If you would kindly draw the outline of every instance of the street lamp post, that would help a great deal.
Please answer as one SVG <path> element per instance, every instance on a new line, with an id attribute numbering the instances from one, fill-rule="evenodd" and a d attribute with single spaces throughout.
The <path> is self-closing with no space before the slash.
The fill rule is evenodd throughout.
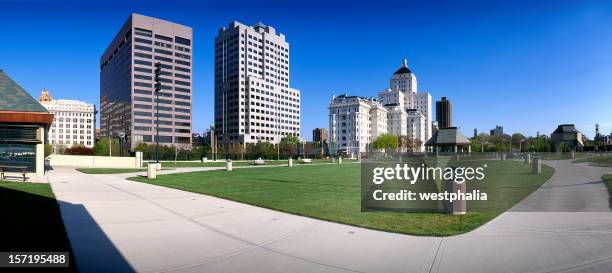
<path id="1" fill-rule="evenodd" d="M 156 163 L 159 163 L 159 95 L 161 88 L 160 78 L 161 70 L 161 63 L 157 62 L 155 65 L 155 79 L 154 77 L 155 83 L 156 105 Z"/>
<path id="2" fill-rule="evenodd" d="M 125 134 L 124 132 L 120 132 L 119 134 L 120 148 L 120 156 L 124 156 L 124 148 L 123 146 L 125 142 Z"/>

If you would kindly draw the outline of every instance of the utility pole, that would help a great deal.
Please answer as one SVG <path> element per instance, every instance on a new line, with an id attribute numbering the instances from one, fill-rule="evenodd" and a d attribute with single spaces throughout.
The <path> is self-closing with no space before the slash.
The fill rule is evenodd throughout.
<path id="1" fill-rule="evenodd" d="M 159 95 L 161 88 L 160 78 L 161 70 L 161 63 L 157 62 L 155 64 L 155 79 L 154 77 L 155 83 L 156 105 L 156 163 L 159 163 Z"/>

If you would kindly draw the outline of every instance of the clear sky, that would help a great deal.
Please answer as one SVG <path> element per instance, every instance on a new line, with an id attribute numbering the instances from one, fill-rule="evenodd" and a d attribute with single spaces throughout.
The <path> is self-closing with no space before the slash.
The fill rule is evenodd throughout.
<path id="1" fill-rule="evenodd" d="M 327 105 L 332 94 L 346 93 L 371 97 L 388 86 L 389 77 L 400 66 L 402 58 L 406 57 L 410 68 L 417 75 L 419 92 L 430 92 L 435 100 L 447 95 L 453 105 L 453 125 L 459 126 L 466 136 L 471 136 L 473 128 L 485 133 L 497 124 L 502 125 L 506 133 L 521 132 L 527 135 L 535 135 L 537 130 L 548 135 L 561 123 L 575 123 L 580 130 L 592 138 L 596 122 L 607 135 L 612 129 L 612 1 L 477 1 L 321 2 L 305 1 L 219 1 L 203 3 L 179 1 L 158 2 L 140 1 L 83 3 L 75 1 L 61 3 L 44 1 L 21 3 L 0 1 L 0 67 L 37 98 L 45 86 L 55 98 L 76 99 L 99 105 L 99 58 L 116 33 L 131 13 L 139 13 L 191 26 L 194 30 L 193 71 L 193 130 L 201 131 L 209 126 L 213 119 L 213 43 L 218 29 L 235 20 L 251 25 L 260 20 L 285 34 L 290 45 L 291 86 L 302 91 L 302 133 L 306 139 L 311 140 L 311 130 L 316 127 L 328 127 Z"/>

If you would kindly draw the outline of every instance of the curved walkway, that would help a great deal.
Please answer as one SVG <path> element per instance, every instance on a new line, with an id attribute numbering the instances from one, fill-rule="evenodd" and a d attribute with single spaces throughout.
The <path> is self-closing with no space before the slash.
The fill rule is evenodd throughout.
<path id="1" fill-rule="evenodd" d="M 63 218 L 80 270 L 84 272 L 136 271 L 143 272 L 421 272 L 612 272 L 612 215 L 609 208 L 607 191 L 600 179 L 603 173 L 612 173 L 612 169 L 601 168 L 561 161 L 546 162 L 557 170 L 554 176 L 539 189 L 508 212 L 470 233 L 446 238 L 409 236 L 365 229 L 293 215 L 199 194 L 125 180 L 126 175 L 86 175 L 69 168 L 60 168 L 49 172 L 48 177 L 61 208 Z"/>

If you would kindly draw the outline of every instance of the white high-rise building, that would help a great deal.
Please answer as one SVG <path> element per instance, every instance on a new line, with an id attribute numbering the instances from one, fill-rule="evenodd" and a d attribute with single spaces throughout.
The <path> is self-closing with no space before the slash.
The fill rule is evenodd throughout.
<path id="1" fill-rule="evenodd" d="M 390 80 L 390 90 L 398 90 L 406 94 L 412 94 L 417 93 L 417 81 L 416 77 L 408 67 L 407 64 L 407 59 L 404 58 L 401 67 L 395 72 Z"/>
<path id="2" fill-rule="evenodd" d="M 54 115 L 54 119 L 48 134 L 49 143 L 55 147 L 71 147 L 75 145 L 81 145 L 87 147 L 93 147 L 95 143 L 95 127 L 96 109 L 94 104 L 89 104 L 84 102 L 73 100 L 54 100 L 46 89 L 43 88 L 39 101 L 50 113 Z"/>
<path id="3" fill-rule="evenodd" d="M 372 141 L 382 134 L 388 133 L 388 112 L 386 108 L 380 103 L 370 100 L 370 106 L 371 104 L 370 113 L 370 118 L 371 134 L 370 139 Z"/>
<path id="4" fill-rule="evenodd" d="M 332 98 L 329 108 L 330 128 L 330 142 L 335 142 L 339 151 L 345 151 L 349 153 L 365 152 L 368 144 L 381 134 L 388 133 L 401 137 L 407 137 L 419 143 L 419 147 L 415 147 L 417 151 L 424 151 L 424 144 L 431 138 L 432 132 L 431 112 L 432 107 L 431 96 L 428 92 L 417 92 L 417 78 L 408 67 L 406 59 L 404 59 L 401 66 L 392 76 L 390 80 L 390 87 L 378 93 L 378 100 L 362 97 L 343 95 Z"/>
<path id="5" fill-rule="evenodd" d="M 407 118 L 408 116 L 405 109 L 398 105 L 388 104 L 384 106 L 388 109 L 387 118 L 388 116 L 387 123 L 388 133 L 398 136 L 407 136 Z"/>
<path id="6" fill-rule="evenodd" d="M 408 137 L 414 141 L 419 143 L 417 151 L 425 151 L 425 147 L 424 145 L 427 140 L 425 137 L 426 120 L 424 116 L 419 110 L 413 109 L 407 109 L 407 133 Z"/>
<path id="7" fill-rule="evenodd" d="M 405 108 L 405 97 L 404 92 L 401 91 L 397 89 L 386 89 L 386 90 L 379 92 L 378 95 L 379 99 L 383 105 L 398 105 L 402 108 Z"/>
<path id="8" fill-rule="evenodd" d="M 432 136 L 432 100 L 431 95 L 427 92 L 418 92 L 416 75 L 408 68 L 406 59 L 403 59 L 401 67 L 393 74 L 390 80 L 390 88 L 379 93 L 379 98 L 384 101 L 384 105 L 399 105 L 406 109 L 414 109 L 419 110 L 425 119 L 425 125 L 423 129 L 424 133 L 424 137 L 423 142 L 427 141 Z"/>
<path id="9" fill-rule="evenodd" d="M 376 136 L 387 132 L 386 115 L 387 110 L 375 99 L 355 96 L 349 96 L 345 94 L 337 97 L 332 97 L 329 107 L 330 143 L 335 146 L 338 152 L 345 152 L 350 155 L 356 155 L 361 152 L 366 152 L 369 145 Z"/>
<path id="10" fill-rule="evenodd" d="M 276 32 L 275 28 L 259 23 L 251 27 L 235 21 L 230 23 L 229 27 L 220 29 L 215 41 L 215 134 L 220 144 L 234 143 L 255 143 L 259 141 L 269 141 L 273 143 L 279 143 L 282 138 L 288 135 L 294 135 L 300 137 L 300 91 L 290 87 L 289 74 L 290 70 L 289 45 L 286 41 L 284 35 Z"/>

